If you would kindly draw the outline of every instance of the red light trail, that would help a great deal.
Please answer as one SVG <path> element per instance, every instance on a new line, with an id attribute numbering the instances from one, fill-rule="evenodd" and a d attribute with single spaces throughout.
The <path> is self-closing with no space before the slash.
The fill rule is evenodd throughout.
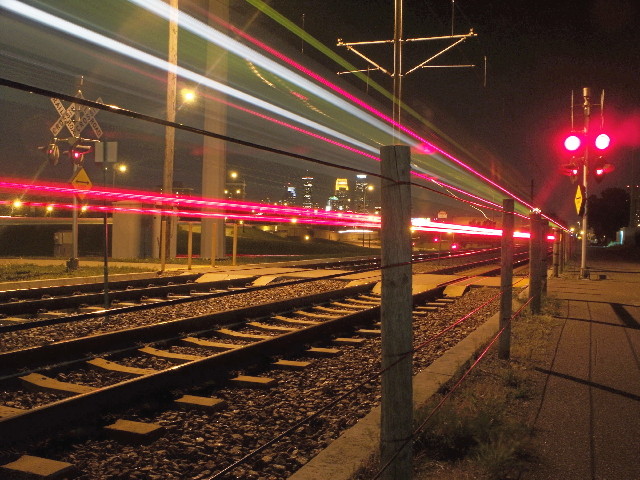
<path id="1" fill-rule="evenodd" d="M 162 205 L 153 207 L 92 205 L 76 206 L 75 208 L 98 212 L 139 214 L 146 215 L 165 215 L 195 218 L 224 218 L 232 220 L 253 221 L 275 223 L 290 223 L 375 228 L 380 228 L 380 220 L 379 216 L 346 212 L 337 212 L 244 202 L 231 202 L 223 200 L 178 197 L 138 191 L 96 189 L 90 190 L 81 190 L 59 184 L 31 184 L 9 179 L 0 179 L 0 190 L 23 193 L 28 191 L 40 196 L 72 197 L 77 194 L 95 200 L 116 202 L 127 200 L 143 204 Z M 425 219 L 412 219 L 413 229 L 417 231 L 464 234 L 499 237 L 503 232 L 499 229 L 435 222 Z M 22 205 L 28 206 L 70 210 L 74 209 L 74 204 L 22 201 Z M 529 238 L 529 233 L 515 232 L 514 238 Z M 184 208 L 213 209 L 218 211 L 186 210 Z M 9 201 L 4 203 L 8 205 L 14 203 Z"/>

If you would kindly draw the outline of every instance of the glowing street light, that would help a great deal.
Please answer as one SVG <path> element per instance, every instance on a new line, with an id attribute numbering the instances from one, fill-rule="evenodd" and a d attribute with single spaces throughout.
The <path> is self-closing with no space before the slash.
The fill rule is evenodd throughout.
<path id="1" fill-rule="evenodd" d="M 195 91 L 192 90 L 187 88 L 183 88 L 181 91 L 183 102 L 188 103 L 193 103 L 196 99 L 196 95 Z"/>
<path id="2" fill-rule="evenodd" d="M 128 171 L 128 167 L 126 164 L 122 163 L 118 163 L 113 165 L 112 170 L 112 186 L 115 186 L 116 172 L 123 174 L 127 172 Z"/>

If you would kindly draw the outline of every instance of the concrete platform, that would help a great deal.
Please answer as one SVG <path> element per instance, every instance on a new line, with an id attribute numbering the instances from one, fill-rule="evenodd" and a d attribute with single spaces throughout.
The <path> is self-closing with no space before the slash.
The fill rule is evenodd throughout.
<path id="1" fill-rule="evenodd" d="M 640 480 L 640 263 L 632 263 L 622 259 L 602 258 L 609 253 L 606 249 L 590 249 L 587 258 L 592 280 L 579 280 L 576 268 L 562 278 L 550 278 L 548 285 L 549 295 L 559 299 L 561 306 L 559 320 L 560 326 L 556 329 L 550 353 L 541 359 L 542 366 L 538 373 L 546 383 L 540 410 L 535 421 L 534 445 L 540 457 L 538 464 L 521 476 L 521 480 L 572 480 L 593 479 Z"/>

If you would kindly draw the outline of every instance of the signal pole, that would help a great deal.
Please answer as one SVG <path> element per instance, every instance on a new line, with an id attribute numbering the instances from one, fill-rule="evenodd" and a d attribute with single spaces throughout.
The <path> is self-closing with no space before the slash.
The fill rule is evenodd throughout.
<path id="1" fill-rule="evenodd" d="M 582 229 L 583 231 L 581 249 L 581 255 L 580 278 L 584 279 L 589 278 L 589 271 L 587 265 L 587 249 L 588 227 L 587 220 L 588 200 L 588 185 L 589 145 L 587 141 L 584 152 L 583 173 L 584 201 L 584 205 L 582 217 Z M 584 134 L 585 138 L 589 138 L 589 128 L 591 111 L 590 94 L 590 89 L 584 86 L 583 90 Z"/>
<path id="2" fill-rule="evenodd" d="M 604 132 L 604 91 L 602 91 L 599 105 L 591 102 L 591 90 L 587 87 L 583 87 L 583 128 L 579 131 L 574 131 L 574 97 L 572 91 L 571 102 L 571 121 L 572 133 L 566 137 L 564 143 L 565 149 L 573 154 L 573 162 L 563 166 L 563 174 L 571 176 L 573 182 L 582 168 L 582 181 L 579 185 L 575 200 L 578 215 L 582 215 L 582 227 L 581 262 L 579 278 L 589 278 L 590 273 L 587 264 L 588 220 L 588 209 L 587 205 L 588 193 L 588 179 L 590 172 L 590 162 L 593 163 L 593 174 L 596 181 L 601 181 L 605 174 L 614 170 L 614 165 L 605 161 L 604 157 L 611 143 L 611 139 L 608 134 Z M 594 129 L 591 128 L 591 110 L 593 106 L 600 106 L 600 125 Z"/>

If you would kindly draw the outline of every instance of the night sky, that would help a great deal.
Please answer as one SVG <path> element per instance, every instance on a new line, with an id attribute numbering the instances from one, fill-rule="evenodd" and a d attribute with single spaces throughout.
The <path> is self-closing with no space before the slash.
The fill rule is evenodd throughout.
<path id="1" fill-rule="evenodd" d="M 472 144 L 479 143 L 506 163 L 520 172 L 527 183 L 520 190 L 530 193 L 533 179 L 534 202 L 570 221 L 574 221 L 573 198 L 575 187 L 568 178 L 558 174 L 557 166 L 568 161 L 559 147 L 560 135 L 571 128 L 570 109 L 571 91 L 575 92 L 577 105 L 582 103 L 581 93 L 583 86 L 592 88 L 593 103 L 599 103 L 600 90 L 605 89 L 605 127 L 611 130 L 615 145 L 608 158 L 617 169 L 590 191 L 596 193 L 603 188 L 626 186 L 631 179 L 632 158 L 637 158 L 640 144 L 640 29 L 640 3 L 634 0 L 532 1 L 520 0 L 506 1 L 455 0 L 454 33 L 467 33 L 471 27 L 478 35 L 441 57 L 441 64 L 478 64 L 474 69 L 422 69 L 404 79 L 404 100 L 444 130 Z M 303 12 L 305 29 L 361 68 L 366 68 L 366 63 L 335 44 L 338 37 L 346 42 L 393 38 L 393 0 L 331 0 L 319 2 L 276 0 L 270 4 L 301 24 Z M 451 2 L 447 0 L 430 1 L 404 0 L 404 38 L 446 35 L 451 33 Z M 436 53 L 435 43 L 408 44 L 404 52 L 405 69 Z M 390 46 L 369 46 L 361 50 L 390 70 L 392 66 Z M 391 81 L 376 71 L 371 76 L 391 89 Z M 574 111 L 576 127 L 582 126 L 582 113 L 580 107 Z M 599 108 L 593 108 L 592 119 L 599 115 Z M 486 78 L 483 66 L 485 55 L 487 59 Z"/>
<path id="2" fill-rule="evenodd" d="M 478 35 L 442 56 L 436 64 L 478 64 L 474 69 L 420 69 L 404 79 L 403 100 L 435 127 L 475 154 L 479 170 L 500 175 L 517 194 L 539 206 L 569 223 L 576 221 L 573 199 L 576 186 L 559 173 L 559 166 L 568 161 L 559 147 L 561 134 L 570 130 L 570 102 L 572 89 L 579 105 L 582 87 L 592 88 L 594 104 L 599 102 L 600 90 L 605 89 L 605 125 L 615 139 L 608 159 L 617 169 L 589 192 L 594 193 L 609 187 L 625 187 L 640 169 L 632 167 L 640 144 L 640 87 L 637 73 L 640 69 L 640 5 L 636 0 L 524 1 L 455 0 L 454 31 L 457 35 L 473 29 Z M 87 97 L 103 96 L 107 101 L 148 114 L 162 116 L 165 86 L 159 73 L 132 65 L 92 47 L 32 28 L 24 21 L 6 17 L 0 31 L 0 55 L 4 77 L 71 94 L 75 75 L 85 73 Z M 268 4 L 359 68 L 366 68 L 366 63 L 335 43 L 339 39 L 354 41 L 391 39 L 393 35 L 393 0 L 273 0 Z M 5 116 L 0 126 L 3 169 L 9 175 L 34 176 L 39 167 L 34 145 L 47 143 L 48 127 L 57 116 L 47 98 L 40 100 L 0 90 Z M 336 82 L 349 82 L 359 93 L 390 112 L 389 101 L 348 75 L 335 76 L 340 67 L 246 2 L 232 0 L 230 16 L 234 24 Z M 122 141 L 119 151 L 133 165 L 127 182 L 132 186 L 154 188 L 161 182 L 156 159 L 162 155 L 162 127 L 144 126 L 101 113 L 99 118 L 108 138 Z M 164 28 L 162 21 L 138 22 L 126 15 L 127 2 L 120 0 L 107 4 L 64 0 L 27 0 L 31 4 L 65 12 L 66 16 L 88 11 L 101 32 L 113 29 L 122 40 L 133 34 L 133 44 L 161 57 L 166 44 L 158 32 Z M 270 188 L 272 198 L 290 177 L 304 175 L 305 165 L 281 164 L 275 157 L 261 157 L 261 163 L 251 151 L 235 149 L 229 163 L 247 175 L 248 189 L 258 200 Z M 451 0 L 404 0 L 404 38 L 447 35 L 451 33 Z M 258 123 L 238 120 L 231 130 L 240 137 L 319 156 L 331 161 L 335 154 L 315 145 L 315 152 Z M 197 184 L 201 140 L 180 133 L 178 140 L 182 158 L 176 169 L 176 179 L 188 185 Z M 408 43 L 404 51 L 405 70 L 439 51 L 447 42 Z M 362 51 L 390 70 L 392 66 L 391 45 L 362 47 Z M 180 110 L 180 121 L 198 126 L 201 105 Z M 45 167 L 42 176 L 53 179 L 65 179 L 67 171 Z M 391 91 L 391 79 L 378 72 L 371 72 L 369 77 Z M 328 185 L 340 172 L 325 172 L 324 176 L 315 174 Z M 408 119 L 412 128 L 426 134 L 427 128 Z M 181 7 L 192 10 L 198 2 L 182 0 Z M 582 124 L 581 109 L 576 109 L 576 127 Z M 594 122 L 599 115 L 598 107 L 593 109 Z M 6 158 L 23 158 L 8 163 Z"/>

